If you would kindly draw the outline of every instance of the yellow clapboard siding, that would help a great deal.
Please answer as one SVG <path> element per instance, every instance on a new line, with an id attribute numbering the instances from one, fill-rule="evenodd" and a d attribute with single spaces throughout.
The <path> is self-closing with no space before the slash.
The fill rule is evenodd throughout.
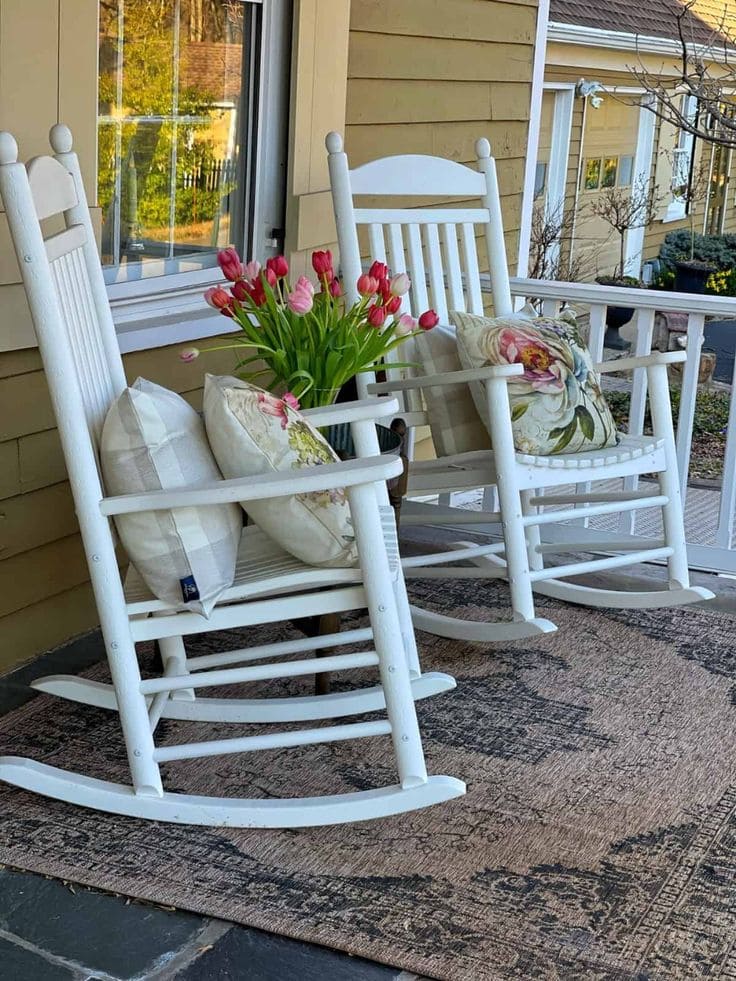
<path id="1" fill-rule="evenodd" d="M 56 428 L 28 435 L 18 439 L 19 474 L 19 492 L 27 493 L 66 480 L 67 476 L 60 440 Z"/>
<path id="2" fill-rule="evenodd" d="M 534 46 L 473 41 L 387 35 L 352 32 L 349 59 L 349 75 L 353 78 L 372 78 L 471 81 L 529 81 Z"/>
<path id="3" fill-rule="evenodd" d="M 0 499 L 11 497 L 19 493 L 21 488 L 20 473 L 19 444 L 17 440 L 12 440 L 0 443 Z M 2 518 L 0 518 L 0 529 L 2 526 Z"/>
<path id="4" fill-rule="evenodd" d="M 351 78 L 348 83 L 347 124 L 415 123 L 466 120 L 490 120 L 491 108 L 491 84 L 484 81 L 362 78 Z M 379 155 L 374 147 L 374 156 Z"/>
<path id="5" fill-rule="evenodd" d="M 42 545 L 76 534 L 78 527 L 70 487 L 66 481 L 3 500 L 1 511 L 3 516 L 0 522 L 0 563 L 24 552 L 30 552 Z"/>
<path id="6" fill-rule="evenodd" d="M 80 635 L 97 626 L 99 622 L 91 586 L 85 582 L 73 588 L 46 598 L 32 605 L 0 618 L 0 635 L 4 639 L 0 649 L 0 674 L 73 637 Z M 104 653 L 101 645 L 100 652 L 101 658 Z"/>
<path id="7" fill-rule="evenodd" d="M 75 534 L 0 561 L 0 617 L 14 612 L 86 582 L 88 578 L 88 571 L 80 537 Z"/>
<path id="8" fill-rule="evenodd" d="M 387 34 L 407 35 L 451 39 L 473 39 L 481 41 L 498 41 L 508 43 L 529 43 L 533 42 L 536 19 L 535 7 L 514 2 L 502 3 L 485 0 L 454 0 L 451 6 L 443 0 L 352 0 L 350 24 L 351 30 Z"/>

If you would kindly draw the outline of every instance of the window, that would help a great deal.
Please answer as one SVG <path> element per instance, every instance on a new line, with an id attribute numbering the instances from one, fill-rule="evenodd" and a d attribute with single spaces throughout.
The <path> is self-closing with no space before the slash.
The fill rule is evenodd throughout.
<path id="1" fill-rule="evenodd" d="M 546 186 L 548 164 L 545 162 L 537 162 L 535 173 L 534 198 L 539 198 L 544 193 Z"/>
<path id="2" fill-rule="evenodd" d="M 664 220 L 669 221 L 677 220 L 685 217 L 687 209 L 686 192 L 690 183 L 695 140 L 694 135 L 681 128 L 678 133 L 676 143 L 672 152 L 671 200 L 667 209 Z M 696 122 L 698 109 L 697 99 L 693 96 L 683 96 L 682 107 L 683 117 L 690 122 Z"/>
<path id="3" fill-rule="evenodd" d="M 586 160 L 584 176 L 584 189 L 587 191 L 593 191 L 598 189 L 600 185 L 601 171 L 601 158 L 592 158 Z"/>
<path id="4" fill-rule="evenodd" d="M 611 188 L 616 186 L 618 167 L 618 157 L 604 158 L 601 183 L 601 188 Z"/>
<path id="5" fill-rule="evenodd" d="M 102 221 L 102 259 L 108 283 L 144 283 L 148 294 L 172 285 L 167 274 L 214 270 L 217 249 L 230 244 L 262 259 L 282 243 L 273 240 L 283 225 L 287 72 L 288 2 L 275 0 L 267 6 L 253 0 L 109 0 L 99 6 L 98 197 Z M 260 139 L 259 113 L 271 113 L 276 107 L 278 125 L 269 125 Z M 267 154 L 269 168 L 260 163 Z"/>
<path id="6" fill-rule="evenodd" d="M 618 177 L 618 187 L 631 187 L 633 171 L 634 157 L 630 155 L 628 156 L 623 156 L 619 158 Z"/>

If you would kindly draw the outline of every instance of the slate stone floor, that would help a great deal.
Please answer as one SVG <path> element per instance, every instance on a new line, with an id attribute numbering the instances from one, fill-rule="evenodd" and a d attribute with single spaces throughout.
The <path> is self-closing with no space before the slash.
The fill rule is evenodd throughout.
<path id="1" fill-rule="evenodd" d="M 396 981 L 418 981 L 415 975 L 321 947 L 181 911 L 167 910 L 0 866 L 0 981 L 222 981 Z M 0 715 L 34 697 L 27 684 L 31 679 L 45 674 L 78 672 L 99 660 L 103 649 L 97 632 L 81 637 L 0 679 Z"/>

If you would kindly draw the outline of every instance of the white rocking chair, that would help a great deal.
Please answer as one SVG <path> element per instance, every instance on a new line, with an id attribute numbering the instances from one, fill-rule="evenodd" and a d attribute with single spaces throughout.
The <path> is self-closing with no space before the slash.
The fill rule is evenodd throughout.
<path id="1" fill-rule="evenodd" d="M 87 807 L 154 820 L 207 825 L 290 827 L 326 824 L 381 817 L 462 796 L 465 784 L 451 777 L 427 775 L 413 700 L 455 687 L 452 677 L 420 673 L 396 543 L 394 514 L 387 506 L 385 481 L 402 469 L 398 458 L 379 457 L 374 422 L 382 407 L 373 400 L 315 410 L 311 416 L 319 425 L 350 421 L 361 458 L 344 463 L 178 490 L 106 498 L 97 466 L 97 443 L 108 406 L 127 386 L 70 130 L 58 124 L 49 137 L 56 156 L 35 157 L 26 167 L 17 162 L 17 144 L 9 133 L 0 133 L 0 190 L 34 322 L 65 455 L 112 678 L 112 685 L 60 675 L 34 682 L 37 690 L 118 712 L 130 769 L 131 785 L 100 780 L 21 757 L 0 757 L 0 778 L 19 787 Z M 207 620 L 195 613 L 174 612 L 148 593 L 133 569 L 122 583 L 115 555 L 111 518 L 118 514 L 257 499 L 341 487 L 348 491 L 359 554 L 359 569 L 312 568 L 289 556 L 253 526 L 244 530 L 235 582 Z M 164 792 L 160 772 L 161 762 L 376 736 L 391 736 L 399 780 L 395 784 L 365 791 L 318 797 L 234 799 Z M 189 635 L 368 607 L 370 627 L 320 637 L 285 641 L 187 659 L 183 638 Z M 305 697 L 237 699 L 199 697 L 200 690 L 208 687 L 377 666 L 381 683 L 372 687 Z M 332 719 L 385 709 L 385 718 L 157 747 L 154 736 L 159 719 L 236 723 L 287 723 Z M 158 640 L 164 667 L 161 677 L 141 680 L 135 643 Z M 279 661 L 283 657 L 347 644 L 370 647 L 353 653 Z M 54 215 L 63 215 L 64 229 L 44 240 L 40 222 Z"/>
<path id="2" fill-rule="evenodd" d="M 505 641 L 553 631 L 556 625 L 535 614 L 534 592 L 570 602 L 607 608 L 649 608 L 673 606 L 713 598 L 709 590 L 690 586 L 666 365 L 686 359 L 683 352 L 617 360 L 595 366 L 599 372 L 646 370 L 654 435 L 645 437 L 623 436 L 616 448 L 543 457 L 515 452 L 506 381 L 523 371 L 521 364 L 433 374 L 387 368 L 387 382 L 376 384 L 373 375 L 359 375 L 359 394 L 407 394 L 404 418 L 409 427 L 427 424 L 428 418 L 417 395 L 425 389 L 482 381 L 485 386 L 491 426 L 490 449 L 410 463 L 407 496 L 451 495 L 455 491 L 485 488 L 484 501 L 495 498 L 497 510 L 477 512 L 456 508 L 426 508 L 416 521 L 421 524 L 469 528 L 501 522 L 502 540 L 486 544 L 458 542 L 447 552 L 404 558 L 405 576 L 428 578 L 504 578 L 510 584 L 512 621 L 476 622 L 447 617 L 412 606 L 414 626 L 434 634 L 473 641 Z M 348 300 L 357 299 L 356 282 L 362 271 L 358 229 L 366 226 L 371 258 L 387 262 L 394 273 L 408 272 L 413 284 L 402 309 L 416 316 L 432 305 L 444 325 L 449 324 L 449 309 L 484 315 L 481 278 L 476 243 L 478 225 L 487 245 L 495 316 L 513 314 L 495 162 L 486 139 L 476 142 L 477 171 L 448 159 L 420 155 L 390 156 L 350 170 L 340 134 L 330 133 L 326 140 L 341 263 Z M 564 541 L 561 545 L 541 543 L 540 525 L 645 508 L 661 508 L 664 536 L 654 547 Z M 666 559 L 669 577 L 666 590 L 626 591 L 596 588 L 566 581 L 569 577 Z M 594 551 L 611 554 L 546 568 L 544 558 L 554 552 Z M 411 197 L 461 198 L 461 205 L 450 207 L 408 207 Z M 631 489 L 630 484 L 641 474 L 657 474 L 657 490 Z M 622 491 L 587 489 L 591 481 L 604 481 L 626 477 Z M 377 206 L 376 198 L 400 198 L 399 206 Z M 569 484 L 586 484 L 586 493 L 570 493 Z M 370 207 L 356 206 L 355 197 L 369 196 Z M 474 567 L 448 565 L 463 559 Z M 402 361 L 413 360 L 403 345 Z M 556 504 L 562 510 L 538 510 Z"/>

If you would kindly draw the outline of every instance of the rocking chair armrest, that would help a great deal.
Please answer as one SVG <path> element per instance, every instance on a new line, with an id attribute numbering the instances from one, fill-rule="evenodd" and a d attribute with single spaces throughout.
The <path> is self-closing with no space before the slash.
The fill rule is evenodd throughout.
<path id="1" fill-rule="evenodd" d="M 687 351 L 657 352 L 649 355 L 610 360 L 593 366 L 598 373 L 607 373 L 623 371 L 631 371 L 638 368 L 647 368 L 685 362 L 687 357 Z"/>
<path id="2" fill-rule="evenodd" d="M 429 387 L 468 383 L 476 381 L 486 381 L 494 379 L 510 379 L 521 375 L 525 372 L 522 364 L 510 364 L 497 366 L 486 366 L 478 368 L 420 376 L 410 379 L 390 381 L 368 385 L 368 391 L 372 394 L 389 393 L 400 391 L 419 389 Z"/>
<path id="3" fill-rule="evenodd" d="M 399 456 L 364 457 L 338 463 L 308 467 L 296 471 L 290 471 L 217 481 L 188 488 L 161 490 L 104 498 L 100 503 L 101 514 L 109 516 L 176 508 L 241 502 L 289 496 L 385 481 L 398 476 L 403 472 L 403 463 Z"/>
<path id="4" fill-rule="evenodd" d="M 388 417 L 395 417 L 400 411 L 398 400 L 390 398 L 377 399 L 369 398 L 326 406 L 322 406 L 306 410 L 301 410 L 303 416 L 309 420 L 311 424 L 319 427 L 346 423 L 376 420 Z"/>

